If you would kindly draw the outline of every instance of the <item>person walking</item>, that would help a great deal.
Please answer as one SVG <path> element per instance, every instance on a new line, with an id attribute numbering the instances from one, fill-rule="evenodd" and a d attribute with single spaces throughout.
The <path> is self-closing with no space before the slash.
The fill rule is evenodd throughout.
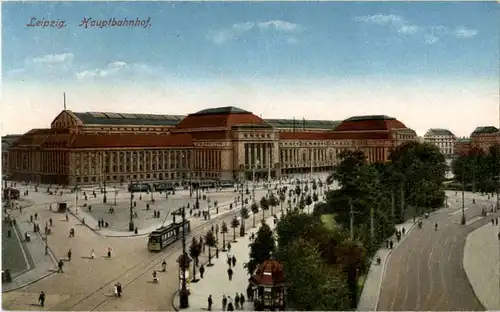
<path id="1" fill-rule="evenodd" d="M 227 301 L 227 299 L 225 295 L 223 295 L 222 300 L 222 307 L 223 311 L 226 311 Z"/>
<path id="2" fill-rule="evenodd" d="M 233 267 L 234 267 L 236 263 L 236 259 L 234 255 L 232 257 L 232 263 Z"/>
<path id="3" fill-rule="evenodd" d="M 228 252 L 232 251 L 231 250 L 231 243 L 229 242 L 228 241 L 227 246 Z"/>
<path id="4" fill-rule="evenodd" d="M 238 293 L 236 293 L 235 300 L 235 308 L 238 309 L 239 309 L 239 298 L 240 300 Z"/>
<path id="5" fill-rule="evenodd" d="M 165 259 L 162 263 L 162 271 L 165 272 L 166 272 L 166 264 L 167 266 Z"/>
<path id="6" fill-rule="evenodd" d="M 68 261 L 71 261 L 72 252 L 71 249 L 69 249 L 67 254 L 68 258 Z"/>
<path id="7" fill-rule="evenodd" d="M 112 251 L 111 247 L 108 247 L 107 252 L 108 258 L 112 257 L 111 256 Z"/>
<path id="8" fill-rule="evenodd" d="M 91 259 L 94 259 L 95 257 L 95 252 L 92 248 L 91 255 Z"/>
<path id="9" fill-rule="evenodd" d="M 227 263 L 229 267 L 231 267 L 232 261 L 231 257 L 228 255 L 227 259 Z"/>
<path id="10" fill-rule="evenodd" d="M 230 266 L 227 271 L 228 277 L 230 282 L 232 280 L 233 272 L 233 271 Z"/>
<path id="11" fill-rule="evenodd" d="M 154 283 L 158 283 L 158 279 L 156 270 L 154 270 L 153 273 L 153 281 Z"/>
<path id="12" fill-rule="evenodd" d="M 244 309 L 245 298 L 243 294 L 241 292 L 240 294 L 240 298 L 239 298 L 241 309 Z"/>
<path id="13" fill-rule="evenodd" d="M 58 262 L 58 268 L 57 272 L 59 273 L 63 273 L 63 266 L 64 264 L 62 260 L 60 259 Z"/>
<path id="14" fill-rule="evenodd" d="M 41 307 L 44 307 L 45 297 L 45 295 L 43 291 L 41 291 L 38 299 L 39 302 Z"/>
<path id="15" fill-rule="evenodd" d="M 203 279 L 204 274 L 205 270 L 205 269 L 203 265 L 203 263 L 199 269 L 199 271 L 201 279 Z"/>
<path id="16" fill-rule="evenodd" d="M 121 297 L 122 291 L 122 287 L 120 283 L 118 281 L 117 285 L 118 297 Z"/>
<path id="17" fill-rule="evenodd" d="M 234 311 L 234 307 L 232 302 L 230 300 L 229 304 L 228 302 L 227 311 Z"/>
<path id="18" fill-rule="evenodd" d="M 212 295 L 210 294 L 208 298 L 208 311 L 211 311 L 212 306 L 213 302 L 212 299 Z"/>

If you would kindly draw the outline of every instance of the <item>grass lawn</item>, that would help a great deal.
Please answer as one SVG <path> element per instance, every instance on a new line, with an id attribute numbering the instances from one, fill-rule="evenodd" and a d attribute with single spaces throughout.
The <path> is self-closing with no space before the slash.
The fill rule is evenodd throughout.
<path id="1" fill-rule="evenodd" d="M 332 231 L 338 228 L 338 224 L 336 222 L 334 218 L 335 216 L 335 214 L 324 214 L 322 215 L 321 216 L 321 220 L 323 224 L 324 224 L 326 228 Z"/>

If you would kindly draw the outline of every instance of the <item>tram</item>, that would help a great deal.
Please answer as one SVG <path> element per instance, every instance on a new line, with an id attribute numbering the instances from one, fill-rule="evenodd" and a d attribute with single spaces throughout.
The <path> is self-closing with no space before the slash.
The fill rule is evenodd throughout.
<path id="1" fill-rule="evenodd" d="M 190 231 L 190 221 L 186 220 L 183 224 L 182 220 L 181 222 L 172 223 L 167 226 L 161 227 L 154 231 L 149 234 L 148 243 L 148 251 L 160 251 L 176 241 L 182 239 L 183 231 L 184 230 L 186 236 Z"/>

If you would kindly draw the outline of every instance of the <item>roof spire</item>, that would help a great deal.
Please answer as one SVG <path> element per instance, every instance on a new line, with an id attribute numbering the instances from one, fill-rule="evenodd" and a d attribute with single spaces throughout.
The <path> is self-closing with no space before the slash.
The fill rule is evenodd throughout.
<path id="1" fill-rule="evenodd" d="M 65 111 L 67 109 L 66 104 L 66 95 L 64 91 L 63 94 L 63 106 Z"/>

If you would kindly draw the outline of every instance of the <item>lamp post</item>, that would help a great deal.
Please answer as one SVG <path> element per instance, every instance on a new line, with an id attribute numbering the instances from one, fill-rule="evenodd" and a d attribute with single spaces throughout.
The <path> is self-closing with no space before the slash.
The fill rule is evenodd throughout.
<path id="1" fill-rule="evenodd" d="M 104 186 L 103 194 L 104 192 L 103 199 L 103 203 L 105 203 L 107 202 L 106 187 L 106 180 L 107 176 L 106 174 L 108 169 L 107 168 L 108 163 L 107 160 L 108 156 L 107 152 L 104 152 L 104 164 L 103 181 L 103 188 Z"/>
<path id="2" fill-rule="evenodd" d="M 133 203 L 134 193 L 133 188 L 131 188 L 130 203 L 130 212 L 129 227 L 129 231 L 134 231 L 133 211 Z"/>
<path id="3" fill-rule="evenodd" d="M 462 212 L 461 221 L 461 225 L 465 225 L 466 224 L 465 213 L 464 196 L 465 180 L 464 173 L 465 167 L 463 162 L 462 164 Z"/>
<path id="4" fill-rule="evenodd" d="M 117 197 L 116 184 L 114 187 L 114 206 L 116 206 L 116 195 Z"/>
<path id="5" fill-rule="evenodd" d="M 184 309 L 189 307 L 189 293 L 187 289 L 186 274 L 186 262 L 188 262 L 186 251 L 186 239 L 185 230 L 186 226 L 185 211 L 185 207 L 183 206 L 172 214 L 182 216 L 182 264 L 180 263 L 182 270 L 182 284 L 180 292 L 179 291 L 180 309 Z"/>

